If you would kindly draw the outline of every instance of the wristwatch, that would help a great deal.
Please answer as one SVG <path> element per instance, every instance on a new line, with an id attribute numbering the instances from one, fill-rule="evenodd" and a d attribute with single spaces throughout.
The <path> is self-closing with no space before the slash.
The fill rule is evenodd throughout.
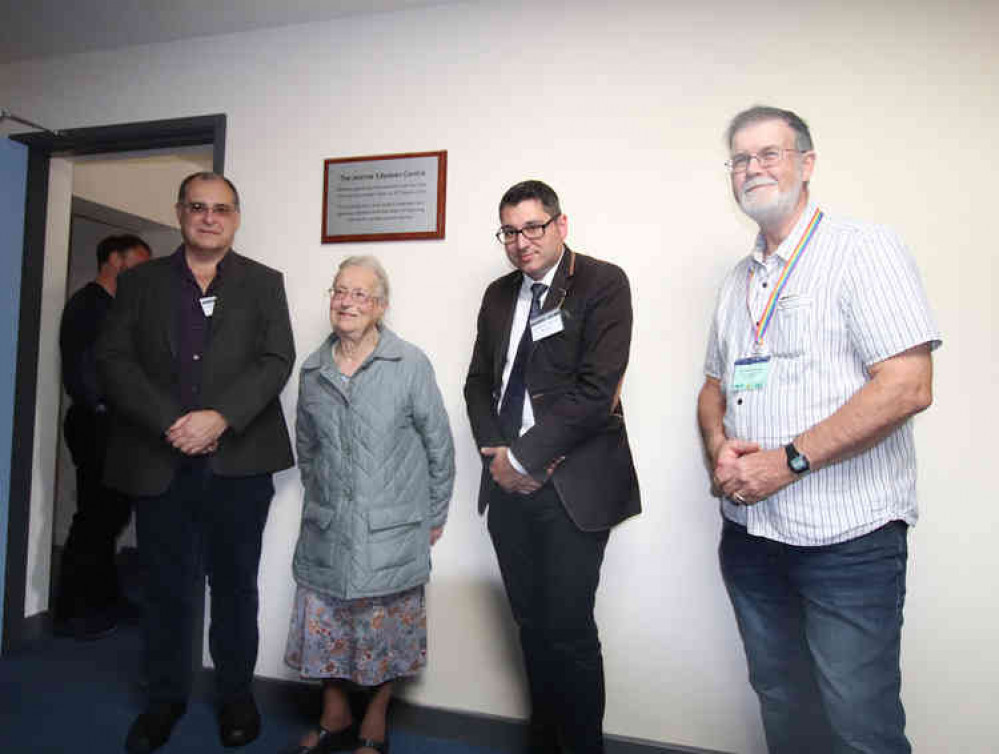
<path id="1" fill-rule="evenodd" d="M 783 446 L 787 457 L 787 464 L 790 470 L 797 475 L 803 474 L 810 469 L 810 465 L 809 461 L 805 455 L 799 452 L 792 442 Z"/>

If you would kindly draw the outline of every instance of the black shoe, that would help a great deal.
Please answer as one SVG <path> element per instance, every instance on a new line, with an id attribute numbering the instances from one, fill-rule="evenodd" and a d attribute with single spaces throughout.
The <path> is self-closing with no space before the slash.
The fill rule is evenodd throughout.
<path id="1" fill-rule="evenodd" d="M 72 619 L 64 616 L 57 616 L 53 619 L 52 628 L 54 636 L 61 638 L 73 637 L 75 633 Z"/>
<path id="2" fill-rule="evenodd" d="M 74 638 L 78 641 L 94 641 L 113 634 L 118 628 L 117 618 L 111 610 L 91 611 L 72 621 Z"/>
<path id="3" fill-rule="evenodd" d="M 259 736 L 261 724 L 260 716 L 252 695 L 249 695 L 223 703 L 219 716 L 220 737 L 223 747 L 238 747 L 246 745 L 254 740 Z"/>
<path id="4" fill-rule="evenodd" d="M 160 702 L 152 704 L 141 714 L 136 719 L 129 730 L 124 747 L 129 754 L 149 754 L 164 745 L 169 738 L 176 723 L 186 713 L 186 703 L 181 702 L 173 703 Z"/>

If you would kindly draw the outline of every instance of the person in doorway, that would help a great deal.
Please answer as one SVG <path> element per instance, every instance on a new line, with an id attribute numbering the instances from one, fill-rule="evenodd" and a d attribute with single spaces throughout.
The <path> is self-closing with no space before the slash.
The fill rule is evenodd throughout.
<path id="1" fill-rule="evenodd" d="M 113 303 L 119 274 L 149 260 L 152 254 L 149 245 L 135 234 L 106 236 L 97 246 L 98 275 L 70 297 L 62 314 L 59 336 L 62 382 L 71 402 L 63 423 L 64 436 L 76 470 L 76 508 L 62 553 L 54 614 L 54 630 L 57 635 L 72 636 L 79 640 L 94 640 L 109 634 L 117 627 L 123 596 L 115 560 L 117 540 L 131 516 L 131 497 L 105 485 L 102 478 L 107 451 L 109 420 L 108 405 L 98 377 L 95 353 L 98 337 Z"/>
<path id="2" fill-rule="evenodd" d="M 224 746 L 244 746 L 259 736 L 260 720 L 251 687 L 258 646 L 258 570 L 263 532 L 274 491 L 272 473 L 293 466 L 290 440 L 278 397 L 294 364 L 295 352 L 282 274 L 235 252 L 231 246 L 241 219 L 239 195 L 231 181 L 214 173 L 195 173 L 181 183 L 175 207 L 184 243 L 172 254 L 121 276 L 117 300 L 98 345 L 98 367 L 114 414 L 104 481 L 135 498 L 135 516 L 145 598 L 144 627 L 148 704 L 127 732 L 126 749 L 131 754 L 144 754 L 162 746 L 185 711 L 193 677 L 192 624 L 202 572 L 207 573 L 211 590 L 210 649 L 217 681 L 220 738 Z"/>

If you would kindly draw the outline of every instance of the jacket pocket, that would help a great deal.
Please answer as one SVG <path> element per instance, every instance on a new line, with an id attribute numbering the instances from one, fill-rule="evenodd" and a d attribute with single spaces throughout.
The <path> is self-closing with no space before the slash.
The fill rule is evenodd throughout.
<path id="1" fill-rule="evenodd" d="M 333 509 L 311 502 L 307 503 L 303 511 L 303 521 L 308 523 L 324 531 L 328 529 L 333 519 L 334 515 Z"/>
<path id="2" fill-rule="evenodd" d="M 426 536 L 422 524 L 423 516 L 420 510 L 415 507 L 411 507 L 374 509 L 368 512 L 369 564 L 373 570 L 381 570 L 400 566 L 416 559 L 419 555 L 421 548 L 421 537 Z"/>
<path id="3" fill-rule="evenodd" d="M 330 528 L 334 518 L 334 510 L 309 501 L 303 509 L 301 529 L 295 556 L 296 561 L 309 567 L 318 566 L 328 568 L 335 566 L 337 549 L 334 535 L 336 531 Z"/>

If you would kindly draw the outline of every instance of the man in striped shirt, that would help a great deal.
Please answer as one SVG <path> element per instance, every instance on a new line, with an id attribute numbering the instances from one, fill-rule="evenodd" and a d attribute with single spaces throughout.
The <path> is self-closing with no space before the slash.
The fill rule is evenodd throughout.
<path id="1" fill-rule="evenodd" d="M 752 252 L 738 263 L 722 283 L 709 340 L 697 415 L 724 517 L 720 551 L 721 566 L 747 654 L 751 684 L 758 695 L 770 752 L 910 752 L 900 695 L 899 655 L 909 526 L 916 522 L 915 459 L 911 417 L 931 405 L 932 350 L 941 343 L 915 264 L 901 241 L 890 229 L 827 216 L 809 196 L 816 156 L 806 123 L 791 111 L 757 106 L 735 116 L 727 132 L 734 199 L 761 228 Z"/>

